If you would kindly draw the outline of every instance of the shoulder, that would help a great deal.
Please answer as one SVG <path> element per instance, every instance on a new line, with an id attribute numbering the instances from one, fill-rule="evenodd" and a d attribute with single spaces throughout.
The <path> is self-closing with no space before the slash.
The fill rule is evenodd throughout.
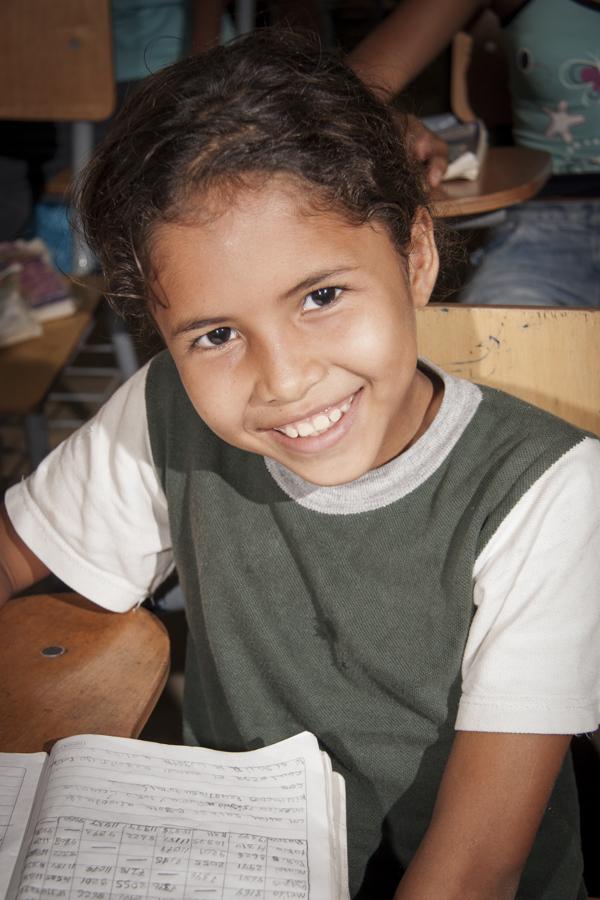
<path id="1" fill-rule="evenodd" d="M 600 577 L 600 441 L 583 435 L 578 442 L 545 470 L 490 532 L 475 565 L 473 597 L 476 609 L 463 660 L 463 697 L 457 726 L 469 730 L 526 731 L 573 733 L 594 730 L 600 720 L 600 661 L 597 651 L 600 634 L 600 605 L 597 600 Z"/>
<path id="2" fill-rule="evenodd" d="M 579 441 L 583 432 L 579 428 L 541 408 L 524 401 L 508 393 L 481 384 L 482 402 L 478 410 L 478 426 L 497 431 L 497 442 L 500 446 L 506 440 L 526 446 L 543 448 L 552 445 L 570 446 Z"/>
<path id="3" fill-rule="evenodd" d="M 481 386 L 482 400 L 458 447 L 458 463 L 466 470 L 464 478 L 476 483 L 476 492 L 486 509 L 486 518 L 480 537 L 480 549 L 485 545 L 504 519 L 541 478 L 562 460 L 567 467 L 580 465 L 580 453 L 571 453 L 588 439 L 590 449 L 583 452 L 587 465 L 594 465 L 588 462 L 588 453 L 593 458 L 598 446 L 598 441 L 564 420 L 502 392 Z"/>
<path id="4" fill-rule="evenodd" d="M 146 382 L 150 366 L 145 366 L 123 385 L 115 393 L 90 421 L 67 439 L 47 457 L 30 477 L 11 488 L 6 497 L 7 510 L 17 533 L 45 564 L 66 583 L 94 601 L 114 609 L 124 609 L 139 602 L 166 576 L 171 565 L 168 514 L 165 497 L 154 468 L 148 434 L 145 397 Z M 135 534 L 135 549 L 130 543 Z"/>

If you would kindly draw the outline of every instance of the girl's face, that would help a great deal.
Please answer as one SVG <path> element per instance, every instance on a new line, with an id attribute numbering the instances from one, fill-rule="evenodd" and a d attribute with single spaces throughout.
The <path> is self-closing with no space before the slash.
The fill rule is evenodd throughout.
<path id="1" fill-rule="evenodd" d="M 350 225 L 337 214 L 310 211 L 306 196 L 292 180 L 279 175 L 265 188 L 241 191 L 227 207 L 200 224 L 164 224 L 156 231 L 153 249 L 158 293 L 167 305 L 155 308 L 155 318 L 178 369 L 183 384 L 196 411 L 215 433 L 231 445 L 275 459 L 303 478 L 320 486 L 349 482 L 398 455 L 424 431 L 435 414 L 440 399 L 428 378 L 416 368 L 415 307 L 426 305 L 437 273 L 437 256 L 428 217 L 423 216 L 413 230 L 413 247 L 408 263 L 398 255 L 385 229 L 379 224 Z"/>

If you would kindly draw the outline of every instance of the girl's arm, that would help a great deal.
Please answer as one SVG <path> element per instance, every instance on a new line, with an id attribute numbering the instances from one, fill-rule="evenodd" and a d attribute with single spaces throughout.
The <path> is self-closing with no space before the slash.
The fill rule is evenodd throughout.
<path id="1" fill-rule="evenodd" d="M 521 873 L 531 848 L 551 792 L 570 743 L 571 735 L 496 733 L 458 731 L 440 786 L 430 825 L 396 892 L 394 900 L 430 900 L 435 897 L 451 900 L 512 900 L 517 890 Z"/>
<path id="2" fill-rule="evenodd" d="M 0 607 L 15 594 L 36 583 L 49 575 L 50 571 L 18 536 L 8 518 L 5 508 L 2 504 L 0 510 Z"/>
<path id="3" fill-rule="evenodd" d="M 363 80 L 384 100 L 389 100 L 413 80 L 415 76 L 448 45 L 455 34 L 480 10 L 489 5 L 485 0 L 404 0 L 388 17 L 351 51 L 347 58 L 349 64 Z"/>

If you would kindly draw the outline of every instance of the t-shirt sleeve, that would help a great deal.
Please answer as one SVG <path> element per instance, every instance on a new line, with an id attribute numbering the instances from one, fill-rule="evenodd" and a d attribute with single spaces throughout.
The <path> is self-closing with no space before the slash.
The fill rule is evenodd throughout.
<path id="1" fill-rule="evenodd" d="M 94 417 L 53 451 L 28 478 L 8 490 L 5 499 L 8 515 L 21 538 L 49 569 L 74 590 L 110 610 L 125 611 L 139 604 L 165 579 L 173 567 L 166 499 L 154 468 L 148 433 L 145 397 L 147 365 L 120 387 Z"/>
<path id="2" fill-rule="evenodd" d="M 543 733 L 578 733 L 595 731 L 600 719 L 600 442 L 587 437 L 557 461 L 521 498 L 480 554 L 474 570 L 474 600 L 476 610 L 467 642 L 462 667 L 463 684 L 456 728 L 460 730 Z"/>

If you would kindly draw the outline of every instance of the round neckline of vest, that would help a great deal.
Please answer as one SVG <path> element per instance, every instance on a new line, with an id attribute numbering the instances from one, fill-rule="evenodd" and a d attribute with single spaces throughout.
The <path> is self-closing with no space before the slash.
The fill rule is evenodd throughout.
<path id="1" fill-rule="evenodd" d="M 362 513 L 385 507 L 410 494 L 423 484 L 439 467 L 460 438 L 476 411 L 482 396 L 480 388 L 475 384 L 448 374 L 427 360 L 420 359 L 419 367 L 437 374 L 444 384 L 444 395 L 436 417 L 422 436 L 409 448 L 391 461 L 351 482 L 345 484 L 325 487 L 309 483 L 274 459 L 263 457 L 267 470 L 282 492 L 303 507 L 327 515 L 345 515 Z"/>

